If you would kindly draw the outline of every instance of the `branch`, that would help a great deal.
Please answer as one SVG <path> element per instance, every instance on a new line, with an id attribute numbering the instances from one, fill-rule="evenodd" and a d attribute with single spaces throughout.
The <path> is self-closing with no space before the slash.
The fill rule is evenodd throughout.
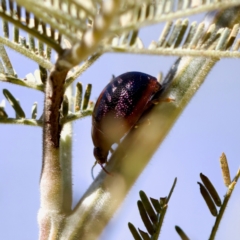
<path id="1" fill-rule="evenodd" d="M 169 48 L 165 49 L 166 48 L 150 49 L 143 49 L 131 48 L 117 47 L 113 47 L 109 46 L 109 47 L 104 48 L 104 52 L 126 53 L 133 54 L 157 55 L 162 56 L 178 56 L 182 57 L 186 56 L 197 57 L 202 56 L 206 57 L 221 58 L 240 58 L 240 52 L 238 51 L 229 51 L 209 50 L 205 50 L 185 49 L 173 49 Z"/>
<path id="2" fill-rule="evenodd" d="M 3 45 L 7 46 L 31 59 L 36 62 L 43 67 L 49 70 L 50 69 L 53 67 L 52 63 L 46 59 L 35 53 L 26 48 L 22 46 L 17 43 L 13 42 L 6 38 L 4 38 L 0 36 L 0 43 L 5 44 Z"/>
<path id="3" fill-rule="evenodd" d="M 61 128 L 59 110 L 62 102 L 64 90 L 64 83 L 69 69 L 59 67 L 56 62 L 56 65 L 50 74 L 46 82 L 44 114 L 43 135 L 43 160 L 41 180 L 40 184 L 41 198 L 41 204 L 39 212 L 40 239 L 47 239 L 51 236 L 52 230 L 50 232 L 50 225 L 55 232 L 59 227 L 63 201 L 62 196 L 63 198 L 62 173 L 59 159 L 60 155 L 59 146 Z"/>
<path id="4" fill-rule="evenodd" d="M 207 14 L 206 21 L 198 24 L 194 21 L 190 26 L 188 30 L 189 23 L 187 19 L 183 20 L 179 19 L 173 24 L 173 22 L 167 22 L 158 40 L 156 41 L 152 41 L 148 48 L 144 48 L 140 39 L 135 36 L 131 45 L 129 34 L 124 34 L 113 38 L 111 43 L 103 45 L 101 50 L 104 52 L 111 52 L 156 55 L 174 55 L 179 56 L 212 57 L 216 58 L 219 57 L 231 57 L 233 58 L 240 57 L 239 49 L 240 39 L 236 39 L 239 31 L 239 23 L 233 24 L 239 21 L 235 19 L 238 18 L 239 7 L 237 7 L 226 10 L 230 13 L 235 14 L 235 17 L 226 20 L 227 16 L 223 15 L 220 19 L 216 13 Z M 213 24 L 210 24 L 208 18 L 212 20 Z M 211 47 L 207 48 L 205 47 L 211 43 Z M 214 18 L 218 20 L 217 24 L 215 23 Z"/>
<path id="5" fill-rule="evenodd" d="M 104 38 L 110 27 L 113 19 L 117 17 L 116 14 L 120 5 L 121 1 L 117 0 L 113 1 L 109 0 L 110 1 L 104 1 L 101 10 L 101 14 L 97 15 L 94 21 L 94 24 L 92 28 L 87 30 L 83 35 L 81 43 L 77 42 L 79 43 L 74 44 L 72 48 L 65 52 L 65 57 L 64 55 L 60 64 L 67 67 L 71 68 L 77 65 L 82 61 L 92 54 L 97 50 L 99 46 L 99 42 Z"/>
<path id="6" fill-rule="evenodd" d="M 68 78 L 67 80 L 66 78 L 65 88 L 66 88 L 73 83 L 73 81 L 77 79 L 80 75 L 90 67 L 101 55 L 100 53 L 95 53 L 97 54 L 92 55 L 88 60 L 84 62 L 81 66 L 77 67 L 76 66 L 76 71 L 69 77 Z"/>
<path id="7" fill-rule="evenodd" d="M 27 119 L 23 119 L 7 118 L 0 118 L 0 123 L 7 124 L 19 124 L 23 125 L 36 126 L 42 127 L 42 122 L 41 120 Z"/>
<path id="8" fill-rule="evenodd" d="M 92 115 L 93 107 L 92 105 L 92 108 L 89 108 L 85 110 L 78 111 L 75 113 L 71 113 L 66 117 L 61 120 L 61 123 L 64 124 L 80 119 L 82 119 L 84 117 L 90 116 Z"/>
<path id="9" fill-rule="evenodd" d="M 231 1 L 227 1 L 215 2 L 209 3 L 207 2 L 197 6 L 193 7 L 191 6 L 187 8 L 178 10 L 176 12 L 172 12 L 175 10 L 170 9 L 164 10 L 165 6 L 162 6 L 164 1 L 159 4 L 156 14 L 151 17 L 147 17 L 140 20 L 135 18 L 133 18 L 134 20 L 132 21 L 127 18 L 126 24 L 124 24 L 120 26 L 115 26 L 110 30 L 115 33 L 120 33 L 129 31 L 139 29 L 142 27 L 151 25 L 163 22 L 166 22 L 175 19 L 182 18 L 188 16 L 205 12 L 223 9 L 224 12 L 224 8 L 228 8 L 236 6 L 240 4 L 240 0 L 233 0 Z"/>
<path id="10" fill-rule="evenodd" d="M 224 196 L 224 200 L 221 207 L 219 212 L 217 216 L 213 227 L 210 235 L 209 240 L 214 240 L 220 223 L 223 217 L 223 215 L 225 211 L 229 200 L 231 196 L 237 182 L 240 176 L 240 169 L 238 169 L 237 173 L 232 182 L 228 187 L 228 189 L 226 195 Z"/>
<path id="11" fill-rule="evenodd" d="M 37 90 L 39 90 L 43 92 L 44 91 L 44 87 L 42 83 L 41 85 L 30 81 L 25 81 L 21 79 L 10 76 L 6 76 L 5 74 L 1 74 L 0 72 L 0 81 L 10 83 L 15 84 L 26 87 L 31 88 Z"/>

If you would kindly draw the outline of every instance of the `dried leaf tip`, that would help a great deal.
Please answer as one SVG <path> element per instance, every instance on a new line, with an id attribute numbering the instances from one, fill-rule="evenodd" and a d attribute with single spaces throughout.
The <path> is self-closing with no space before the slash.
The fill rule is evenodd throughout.
<path id="1" fill-rule="evenodd" d="M 225 153 L 221 153 L 223 154 L 221 155 L 219 161 L 220 159 L 220 165 L 222 170 L 222 174 L 225 186 L 228 187 L 230 185 L 231 181 L 230 173 L 228 165 L 228 163 Z"/>
<path id="2" fill-rule="evenodd" d="M 17 118 L 25 118 L 25 114 L 18 101 L 7 89 L 3 89 L 3 94 L 11 105 L 15 111 Z"/>

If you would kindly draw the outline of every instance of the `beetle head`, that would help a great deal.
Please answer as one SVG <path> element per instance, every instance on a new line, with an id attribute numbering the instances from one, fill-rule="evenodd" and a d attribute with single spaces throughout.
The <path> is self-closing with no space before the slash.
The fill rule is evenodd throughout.
<path id="1" fill-rule="evenodd" d="M 112 175 L 112 174 L 107 171 L 103 165 L 104 164 L 106 163 L 107 159 L 107 158 L 109 151 L 105 151 L 102 149 L 98 147 L 94 147 L 93 154 L 94 152 L 94 156 L 96 160 L 96 161 L 92 168 L 92 178 L 94 179 L 93 173 L 93 169 L 97 163 L 100 164 L 101 167 L 107 174 Z"/>
<path id="2" fill-rule="evenodd" d="M 94 147 L 93 153 L 95 158 L 98 164 L 99 163 L 101 165 L 105 163 L 106 163 L 108 154 L 108 151 L 104 151 L 103 149 L 98 147 Z"/>

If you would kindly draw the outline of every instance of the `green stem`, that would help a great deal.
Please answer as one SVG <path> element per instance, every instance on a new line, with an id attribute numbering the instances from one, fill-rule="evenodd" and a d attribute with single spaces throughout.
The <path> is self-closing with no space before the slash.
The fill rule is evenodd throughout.
<path id="1" fill-rule="evenodd" d="M 168 206 L 168 203 L 170 199 L 175 188 L 177 182 L 177 178 L 175 178 L 172 186 L 169 193 L 167 198 L 164 199 L 165 202 L 163 207 L 161 209 L 160 213 L 158 213 L 159 219 L 157 223 L 156 230 L 156 231 L 153 236 L 152 240 L 156 240 L 160 238 L 159 237 L 163 223 L 164 218 L 166 214 Z"/>
<path id="2" fill-rule="evenodd" d="M 175 49 L 169 48 L 149 49 L 128 48 L 122 47 L 116 47 L 108 46 L 103 48 L 103 52 L 122 53 L 148 55 L 169 56 L 177 56 L 181 57 L 188 56 L 197 57 L 201 56 L 219 58 L 240 58 L 240 52 L 238 51 L 228 51 L 210 50 L 206 50 L 198 49 L 200 50 L 190 49 L 184 49 L 180 48 Z"/>
<path id="3" fill-rule="evenodd" d="M 71 75 L 73 76 L 68 77 L 66 80 L 65 85 L 65 89 L 70 85 L 72 84 L 75 79 L 76 81 L 76 77 L 77 78 L 93 64 L 101 55 L 102 54 L 99 53 L 92 55 L 88 60 L 84 62 L 81 66 L 77 67 L 77 70 Z"/>
<path id="4" fill-rule="evenodd" d="M 16 84 L 20 86 L 22 86 L 30 88 L 41 91 L 43 92 L 44 90 L 44 85 L 42 84 L 37 84 L 33 82 L 17 78 L 8 76 L 4 74 L 1 74 L 0 72 L 0 81 L 9 83 Z"/>
<path id="5" fill-rule="evenodd" d="M 40 183 L 41 203 L 39 214 L 40 240 L 55 239 L 60 228 L 62 222 L 66 213 L 63 210 L 63 188 L 62 179 L 63 181 L 60 159 L 60 151 L 59 147 L 60 143 L 60 135 L 62 127 L 60 123 L 60 109 L 63 98 L 64 90 L 64 83 L 69 69 L 59 67 L 58 62 L 57 61 L 55 68 L 53 68 L 47 79 L 45 93 L 44 111 L 43 132 L 43 158 L 42 171 Z M 49 224 L 51 230 L 49 231 Z"/>
<path id="6" fill-rule="evenodd" d="M 27 119 L 23 119 L 7 118 L 0 118 L 0 123 L 7 124 L 18 124 L 22 125 L 37 126 L 42 127 L 42 122 L 41 120 Z"/>
<path id="7" fill-rule="evenodd" d="M 162 207 L 162 208 L 159 214 L 160 215 L 157 226 L 156 227 L 157 231 L 156 231 L 151 240 L 158 240 L 159 238 L 160 233 L 163 223 L 164 218 L 166 214 L 168 206 L 167 203 Z"/>
<path id="8" fill-rule="evenodd" d="M 81 119 L 84 117 L 91 116 L 92 114 L 93 109 L 86 109 L 88 110 L 80 111 L 79 111 L 73 114 L 73 113 L 68 115 L 67 117 L 62 119 L 61 122 L 61 124 L 65 124 L 76 120 Z"/>

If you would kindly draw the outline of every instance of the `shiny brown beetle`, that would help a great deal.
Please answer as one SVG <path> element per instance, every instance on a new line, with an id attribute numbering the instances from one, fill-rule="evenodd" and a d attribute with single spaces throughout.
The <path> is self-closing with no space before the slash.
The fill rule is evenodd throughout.
<path id="1" fill-rule="evenodd" d="M 127 72 L 111 80 L 111 81 L 103 90 L 98 98 L 93 111 L 92 118 L 92 138 L 94 146 L 94 150 L 93 151 L 96 161 L 93 167 L 98 163 L 99 163 L 104 171 L 109 174 L 109 172 L 102 166 L 107 162 L 107 158 L 112 145 L 115 143 L 119 143 L 120 139 L 133 127 L 134 127 L 145 111 L 155 103 L 168 84 L 163 83 L 163 86 L 158 82 L 156 78 L 147 74 L 139 72 Z"/>

